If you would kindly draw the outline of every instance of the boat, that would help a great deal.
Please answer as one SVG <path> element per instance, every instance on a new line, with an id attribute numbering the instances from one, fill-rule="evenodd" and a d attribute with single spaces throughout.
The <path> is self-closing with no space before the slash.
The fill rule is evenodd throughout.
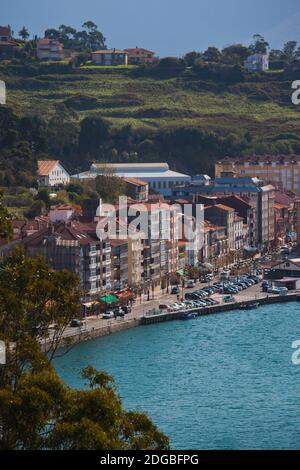
<path id="1" fill-rule="evenodd" d="M 249 310 L 252 309 L 257 309 L 260 305 L 260 303 L 258 302 L 252 302 L 254 303 L 250 303 L 246 305 L 245 304 L 245 309 Z"/>
<path id="2" fill-rule="evenodd" d="M 197 318 L 198 315 L 197 312 L 186 312 L 188 313 L 183 313 L 181 317 L 181 319 L 186 320 L 194 319 Z"/>

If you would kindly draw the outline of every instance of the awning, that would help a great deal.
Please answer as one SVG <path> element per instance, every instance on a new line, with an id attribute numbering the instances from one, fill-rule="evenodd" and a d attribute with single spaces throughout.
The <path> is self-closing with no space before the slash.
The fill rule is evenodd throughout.
<path id="1" fill-rule="evenodd" d="M 176 273 L 177 274 L 181 276 L 185 275 L 184 274 L 184 269 L 179 269 L 181 270 L 177 270 Z"/>
<path id="2" fill-rule="evenodd" d="M 98 302 L 94 301 L 90 302 L 86 302 L 82 304 L 84 307 L 89 308 L 94 306 L 98 304 Z"/>
<path id="3" fill-rule="evenodd" d="M 112 294 L 109 294 L 100 298 L 101 301 L 110 305 L 114 303 L 118 302 L 119 298 Z"/>
<path id="4" fill-rule="evenodd" d="M 116 292 L 117 297 L 121 300 L 127 300 L 132 298 L 133 296 L 132 290 L 126 289 L 118 292 Z"/>

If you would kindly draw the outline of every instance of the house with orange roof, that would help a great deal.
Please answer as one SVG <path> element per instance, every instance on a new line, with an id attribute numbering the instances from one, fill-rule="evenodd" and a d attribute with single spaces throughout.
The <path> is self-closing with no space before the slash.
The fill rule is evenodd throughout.
<path id="1" fill-rule="evenodd" d="M 38 182 L 39 186 L 56 187 L 56 186 L 67 185 L 70 181 L 70 175 L 59 160 L 38 160 Z"/>
<path id="2" fill-rule="evenodd" d="M 0 26 L 0 58 L 4 58 L 2 59 L 8 58 L 14 56 L 15 52 L 16 52 L 19 46 L 18 42 L 14 40 L 12 36 L 12 32 L 10 26 Z"/>
<path id="3" fill-rule="evenodd" d="M 37 58 L 40 60 L 48 60 L 59 61 L 64 59 L 64 48 L 63 44 L 58 41 L 58 40 L 46 38 L 40 38 L 36 40 L 37 50 Z"/>
<path id="4" fill-rule="evenodd" d="M 134 48 L 129 48 L 125 49 L 126 54 L 127 52 L 128 58 L 128 63 L 134 65 L 147 64 L 151 64 L 158 61 L 158 57 L 155 57 L 155 52 L 142 48 L 136 47 Z"/>

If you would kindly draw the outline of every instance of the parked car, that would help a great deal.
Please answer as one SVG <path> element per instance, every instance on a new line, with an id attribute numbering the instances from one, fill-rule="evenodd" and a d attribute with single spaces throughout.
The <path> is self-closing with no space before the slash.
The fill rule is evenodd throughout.
<path id="1" fill-rule="evenodd" d="M 178 303 L 175 303 L 171 305 L 171 308 L 174 310 L 180 310 L 181 308 Z"/>
<path id="2" fill-rule="evenodd" d="M 102 318 L 105 319 L 111 319 L 115 318 L 115 313 L 112 311 L 108 311 L 104 313 L 103 312 Z"/>
<path id="3" fill-rule="evenodd" d="M 193 288 L 195 287 L 195 283 L 194 280 L 188 280 L 186 286 L 188 288 Z"/>
<path id="4" fill-rule="evenodd" d="M 285 287 L 279 287 L 278 289 L 280 290 L 280 294 L 278 295 L 287 295 L 288 293 L 288 289 Z"/>
<path id="5" fill-rule="evenodd" d="M 223 297 L 223 302 L 225 303 L 234 302 L 235 300 L 235 298 L 231 295 L 227 295 Z"/>
<path id="6" fill-rule="evenodd" d="M 171 289 L 171 293 L 172 295 L 176 295 L 180 294 L 180 290 L 178 286 L 176 286 Z"/>
<path id="7" fill-rule="evenodd" d="M 159 306 L 159 310 L 169 310 L 170 308 L 171 307 L 167 304 L 160 304 Z"/>
<path id="8" fill-rule="evenodd" d="M 269 287 L 267 291 L 268 293 L 275 294 L 279 295 L 280 293 L 281 292 L 279 288 L 271 287 Z"/>
<path id="9" fill-rule="evenodd" d="M 83 326 L 83 322 L 82 321 L 77 319 L 73 319 L 70 324 L 71 327 L 79 327 Z"/>

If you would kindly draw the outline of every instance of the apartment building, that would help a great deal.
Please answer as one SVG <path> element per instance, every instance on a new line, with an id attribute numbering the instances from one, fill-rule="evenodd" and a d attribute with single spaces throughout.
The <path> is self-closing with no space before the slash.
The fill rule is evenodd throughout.
<path id="1" fill-rule="evenodd" d="M 140 286 L 142 281 L 142 260 L 143 262 L 142 253 L 142 240 L 140 234 L 131 234 L 127 241 L 128 243 L 128 287 L 134 288 Z"/>
<path id="2" fill-rule="evenodd" d="M 215 269 L 223 267 L 228 264 L 230 251 L 229 247 L 226 227 L 217 226 L 206 220 L 204 223 L 204 243 L 203 247 L 201 251 L 201 262 L 211 264 Z"/>
<path id="3" fill-rule="evenodd" d="M 225 176 L 231 173 L 240 178 L 245 177 L 255 177 L 262 180 L 266 183 L 271 183 L 277 186 L 281 186 L 285 190 L 294 192 L 296 195 L 300 196 L 300 155 L 291 155 L 287 156 L 281 155 L 276 156 L 268 155 L 258 156 L 232 158 L 228 157 L 223 160 L 216 163 L 215 166 L 215 176 L 218 178 Z"/>
<path id="4" fill-rule="evenodd" d="M 59 61 L 64 59 L 64 48 L 63 44 L 58 41 L 58 40 L 46 38 L 40 38 L 36 40 L 37 52 L 37 58 L 40 60 L 46 60 Z"/>
<path id="5" fill-rule="evenodd" d="M 233 226 L 234 246 L 234 250 L 238 251 L 242 250 L 245 245 L 244 233 L 244 227 L 243 218 L 239 216 L 235 213 L 234 216 Z"/>
<path id="6" fill-rule="evenodd" d="M 274 243 L 275 236 L 274 217 L 275 188 L 271 185 L 263 185 L 261 181 L 256 178 L 244 177 L 227 177 L 217 178 L 211 181 L 209 185 L 197 184 L 196 183 L 184 186 L 179 186 L 173 189 L 173 197 L 176 199 L 182 197 L 192 197 L 197 203 L 197 198 L 202 196 L 217 197 L 231 196 L 236 195 L 247 202 L 253 209 L 254 216 L 252 226 L 253 231 L 249 237 L 252 241 L 251 246 L 259 248 Z M 232 240 L 229 245 L 232 247 Z"/>
<path id="7" fill-rule="evenodd" d="M 96 231 L 96 223 L 85 224 L 78 222 L 73 222 L 69 224 L 60 223 L 52 225 L 50 227 L 35 233 L 22 241 L 25 251 L 28 256 L 42 256 L 47 264 L 52 268 L 56 270 L 61 270 L 65 269 L 78 275 L 81 287 L 84 295 L 92 297 L 111 290 L 111 247 L 109 241 L 102 241 L 97 238 Z"/>
<path id="8" fill-rule="evenodd" d="M 112 290 L 121 290 L 127 287 L 129 279 L 128 270 L 128 240 L 110 240 L 111 250 L 111 268 L 112 274 L 111 278 Z"/>
<path id="9" fill-rule="evenodd" d="M 127 186 L 127 194 L 131 197 L 137 201 L 141 202 L 143 201 L 147 201 L 149 196 L 149 185 L 148 183 L 136 178 L 132 178 L 126 177 L 128 178 L 123 178 Z"/>
<path id="10" fill-rule="evenodd" d="M 229 249 L 234 250 L 235 248 L 235 223 L 234 225 L 235 217 L 235 211 L 233 208 L 226 206 L 222 204 L 218 204 L 204 208 L 204 214 L 205 220 L 207 220 L 213 224 L 217 226 L 221 226 L 226 228 L 226 233 L 228 240 L 228 245 Z"/>

